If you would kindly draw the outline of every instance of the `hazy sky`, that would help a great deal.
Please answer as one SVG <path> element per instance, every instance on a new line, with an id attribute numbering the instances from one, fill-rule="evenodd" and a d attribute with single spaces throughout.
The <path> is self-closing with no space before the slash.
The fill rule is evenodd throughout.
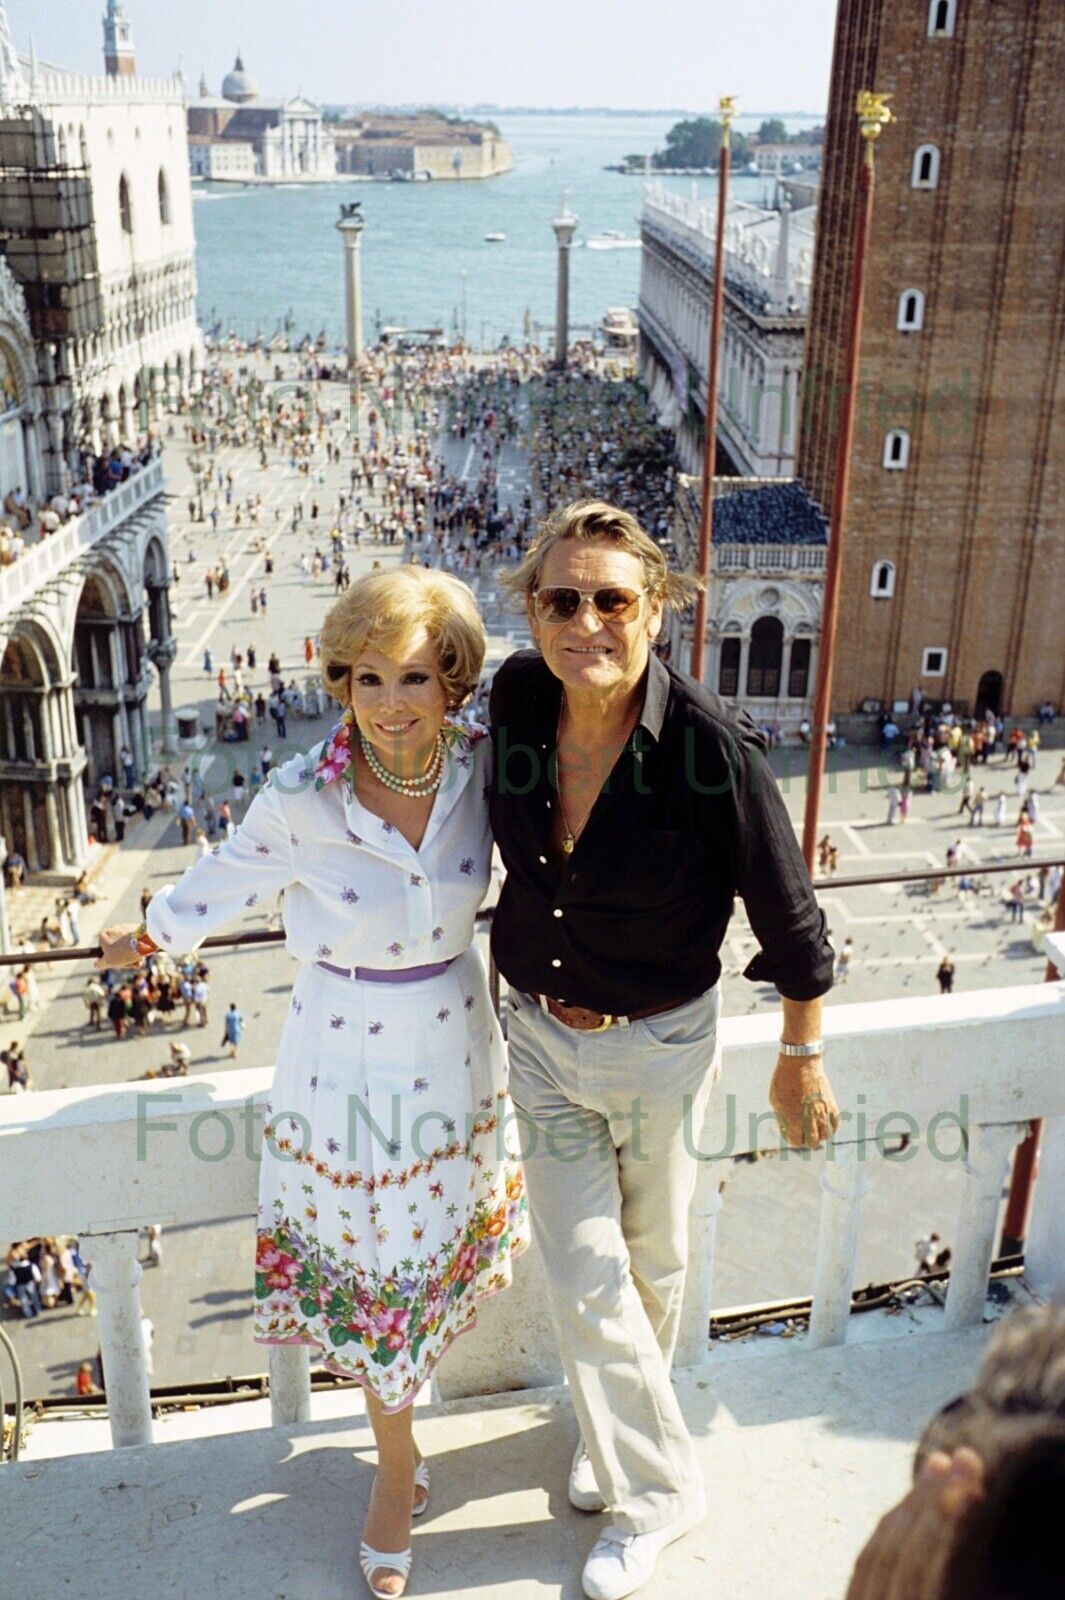
<path id="1" fill-rule="evenodd" d="M 302 91 L 327 102 L 589 105 L 707 109 L 725 92 L 739 95 L 742 110 L 824 110 L 837 0 L 600 0 L 343 0 L 124 0 L 142 73 L 172 72 L 180 61 L 194 88 L 203 68 L 215 93 L 238 48 L 267 97 Z M 41 57 L 75 69 L 101 71 L 103 0 L 4 0 L 18 50 L 26 54 L 32 30 Z"/>

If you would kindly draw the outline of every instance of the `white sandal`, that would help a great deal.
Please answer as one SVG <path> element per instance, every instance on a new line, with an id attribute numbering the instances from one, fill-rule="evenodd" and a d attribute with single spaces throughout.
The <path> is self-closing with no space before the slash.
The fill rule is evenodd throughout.
<path id="1" fill-rule="evenodd" d="M 372 1576 L 375 1572 L 384 1571 L 397 1573 L 404 1581 L 404 1589 L 410 1573 L 413 1553 L 411 1547 L 401 1552 L 378 1552 L 364 1542 L 360 1542 L 360 1565 L 371 1593 L 378 1600 L 398 1600 L 391 1592 L 374 1586 Z"/>
<path id="2" fill-rule="evenodd" d="M 415 1489 L 419 1488 L 425 1490 L 425 1498 L 420 1505 L 414 1505 L 412 1509 L 412 1517 L 418 1517 L 424 1515 L 429 1506 L 430 1479 L 428 1464 L 424 1459 L 417 1463 L 414 1476 L 414 1485 Z"/>

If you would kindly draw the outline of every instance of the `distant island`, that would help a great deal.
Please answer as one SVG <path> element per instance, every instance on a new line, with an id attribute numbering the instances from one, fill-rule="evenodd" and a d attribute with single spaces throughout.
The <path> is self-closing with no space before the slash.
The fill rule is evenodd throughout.
<path id="1" fill-rule="evenodd" d="M 704 116 L 678 121 L 666 134 L 665 148 L 650 155 L 631 154 L 609 169 L 627 173 L 642 173 L 648 165 L 655 171 L 716 171 L 720 161 L 721 123 L 715 118 Z M 790 134 L 782 117 L 770 117 L 762 121 L 756 134 L 745 135 L 733 126 L 730 138 L 732 163 L 740 169 L 758 164 L 760 170 L 771 170 L 766 158 L 771 155 L 775 161 L 782 153 L 791 157 L 795 163 L 816 165 L 824 133 L 823 126 Z"/>
<path id="2" fill-rule="evenodd" d="M 336 151 L 337 172 L 369 177 L 429 178 L 439 180 L 483 179 L 509 172 L 513 165 L 511 150 L 493 121 L 475 121 L 429 109 L 408 114 L 358 113 L 341 119 L 327 112 L 328 125 Z"/>

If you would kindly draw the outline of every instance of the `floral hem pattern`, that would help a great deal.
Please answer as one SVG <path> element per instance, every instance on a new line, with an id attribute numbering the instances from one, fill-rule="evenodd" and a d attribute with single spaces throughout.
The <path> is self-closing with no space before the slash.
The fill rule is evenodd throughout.
<path id="1" fill-rule="evenodd" d="M 416 1263 L 410 1258 L 385 1276 L 313 1239 L 289 1219 L 280 1216 L 271 1230 L 257 1234 L 254 1334 L 257 1343 L 310 1345 L 322 1352 L 324 1364 L 334 1373 L 356 1379 L 374 1394 L 385 1410 L 396 1411 L 409 1404 L 455 1338 L 476 1323 L 478 1301 L 510 1286 L 513 1259 L 528 1246 L 527 1206 L 521 1170 L 508 1168 L 501 1174 L 505 1198 L 491 1210 L 483 1200 L 449 1246 Z"/>

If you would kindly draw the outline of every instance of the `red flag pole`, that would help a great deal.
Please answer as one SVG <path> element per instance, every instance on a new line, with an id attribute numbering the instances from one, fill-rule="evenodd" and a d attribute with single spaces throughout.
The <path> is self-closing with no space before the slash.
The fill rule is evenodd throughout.
<path id="1" fill-rule="evenodd" d="M 1029 1132 L 1015 1152 L 999 1254 L 1003 1256 L 1022 1253 L 1026 1237 L 1033 1189 L 1038 1172 L 1038 1162 L 1043 1122 L 1038 1119 L 1031 1122 Z M 1063 875 L 1056 908 L 1054 932 L 1065 932 L 1065 875 Z M 1052 960 L 1047 962 L 1045 981 L 1056 982 L 1060 976 Z"/>
<path id="2" fill-rule="evenodd" d="M 856 422 L 867 247 L 871 225 L 875 188 L 874 146 L 883 126 L 893 118 L 885 103 L 890 96 L 863 91 L 858 94 L 857 106 L 863 149 L 853 267 L 843 401 L 835 445 L 836 458 L 813 721 L 807 779 L 802 848 L 808 870 L 813 871 L 832 692 L 840 594 L 843 537 L 848 506 L 852 450 Z"/>

